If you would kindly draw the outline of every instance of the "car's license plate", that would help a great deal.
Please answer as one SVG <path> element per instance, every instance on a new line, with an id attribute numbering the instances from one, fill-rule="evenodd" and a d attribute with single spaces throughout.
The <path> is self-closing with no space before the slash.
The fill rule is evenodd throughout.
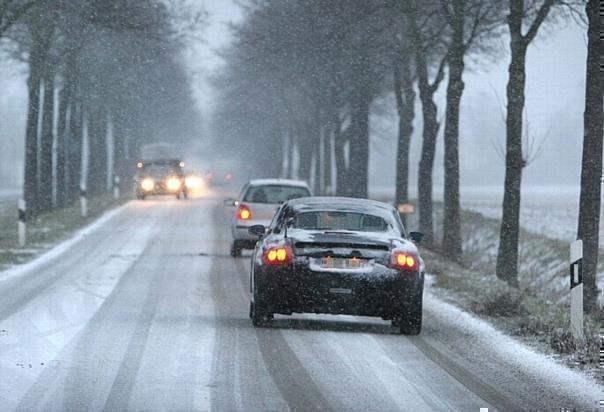
<path id="1" fill-rule="evenodd" d="M 343 258 L 323 257 L 321 260 L 321 267 L 329 269 L 355 269 L 364 268 L 368 266 L 369 262 L 368 260 L 357 258 Z"/>
<path id="2" fill-rule="evenodd" d="M 341 294 L 352 294 L 352 290 L 348 288 L 330 288 L 329 291 L 330 293 Z"/>

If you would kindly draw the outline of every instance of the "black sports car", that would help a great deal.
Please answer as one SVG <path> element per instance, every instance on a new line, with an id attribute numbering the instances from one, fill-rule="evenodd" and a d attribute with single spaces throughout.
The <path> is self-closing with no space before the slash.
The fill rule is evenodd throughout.
<path id="1" fill-rule="evenodd" d="M 421 330 L 424 264 L 415 245 L 421 241 L 421 234 L 413 231 L 408 238 L 398 213 L 392 206 L 384 203 L 362 199 L 327 197 L 310 197 L 288 201 L 280 207 L 268 228 L 258 225 L 250 227 L 249 232 L 260 237 L 252 256 L 250 316 L 255 327 L 269 323 L 275 313 L 286 314 L 301 312 L 378 316 L 388 320 L 404 334 L 419 334 Z"/>

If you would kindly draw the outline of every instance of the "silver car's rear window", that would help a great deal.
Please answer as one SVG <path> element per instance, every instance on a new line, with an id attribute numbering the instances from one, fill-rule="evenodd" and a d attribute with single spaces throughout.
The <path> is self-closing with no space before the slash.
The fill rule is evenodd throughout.
<path id="1" fill-rule="evenodd" d="M 299 186 L 277 185 L 261 185 L 257 186 L 250 186 L 244 196 L 243 201 L 251 203 L 257 203 L 280 204 L 286 201 L 298 198 L 310 196 L 309 190 L 305 187 Z"/>

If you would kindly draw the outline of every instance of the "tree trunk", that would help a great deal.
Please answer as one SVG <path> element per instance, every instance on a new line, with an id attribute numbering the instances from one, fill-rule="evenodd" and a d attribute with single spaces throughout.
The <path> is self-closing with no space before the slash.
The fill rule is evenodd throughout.
<path id="1" fill-rule="evenodd" d="M 505 163 L 506 167 L 504 187 L 503 212 L 500 233 L 500 241 L 496 266 L 496 273 L 498 278 L 503 280 L 513 287 L 518 287 L 518 258 L 519 236 L 519 222 L 522 170 L 524 166 L 522 150 L 522 132 L 523 112 L 525 101 L 525 64 L 527 45 L 521 35 L 522 17 L 522 9 L 511 8 L 508 22 L 510 29 L 511 61 L 509 67 L 509 78 L 507 86 L 506 150 L 506 156 Z"/>
<path id="2" fill-rule="evenodd" d="M 74 99 L 70 107 L 70 118 L 67 137 L 65 144 L 68 158 L 66 176 L 67 174 L 67 180 L 66 184 L 68 203 L 72 203 L 78 199 L 82 177 L 83 124 L 84 118 L 84 112 L 82 103 Z"/>
<path id="3" fill-rule="evenodd" d="M 27 83 L 28 87 L 28 108 L 25 143 L 24 190 L 23 190 L 28 210 L 31 215 L 36 215 L 38 211 L 39 176 L 38 171 L 38 124 L 40 105 L 40 90 L 43 70 L 50 45 L 52 34 L 55 29 L 51 26 L 41 26 L 40 22 L 33 22 L 31 28 L 31 42 L 29 60 L 29 75 Z"/>
<path id="4" fill-rule="evenodd" d="M 295 139 L 294 134 L 291 129 L 287 131 L 288 147 L 288 154 L 287 152 L 288 160 L 288 178 L 293 179 L 295 176 L 294 163 L 295 143 Z"/>
<path id="5" fill-rule="evenodd" d="M 461 224 L 460 217 L 460 181 L 459 158 L 459 121 L 460 103 L 464 87 L 464 83 L 462 78 L 464 67 L 464 26 L 465 0 L 453 1 L 452 30 L 453 28 L 452 43 L 448 57 L 449 75 L 446 100 L 446 119 L 444 135 L 444 203 L 443 238 L 442 248 L 444 255 L 454 260 L 460 260 L 462 253 Z"/>
<path id="6" fill-rule="evenodd" d="M 89 120 L 89 140 L 90 146 L 88 179 L 87 190 L 91 196 L 97 195 L 106 191 L 107 169 L 107 141 L 106 143 L 107 121 L 106 112 L 102 104 L 92 104 L 98 106 L 91 114 Z"/>
<path id="7" fill-rule="evenodd" d="M 53 181 L 52 177 L 53 169 L 53 143 L 54 97 L 54 71 L 50 68 L 45 66 L 44 85 L 44 96 L 42 110 L 42 123 L 40 141 L 40 184 L 38 194 L 39 211 L 48 211 L 52 209 L 52 191 Z"/>
<path id="8" fill-rule="evenodd" d="M 311 131 L 309 130 L 302 130 L 299 127 L 298 132 L 298 143 L 299 163 L 298 174 L 300 179 L 305 181 L 310 185 L 313 145 L 314 138 Z"/>
<path id="9" fill-rule="evenodd" d="M 345 152 L 346 142 L 349 141 L 350 128 L 348 128 L 341 132 L 335 139 L 336 148 L 335 149 L 336 175 L 336 196 L 347 196 L 349 187 L 348 182 L 348 168 L 346 163 Z"/>
<path id="10" fill-rule="evenodd" d="M 369 109 L 371 98 L 367 89 L 362 85 L 358 85 L 357 93 L 351 105 L 352 109 L 350 148 L 350 174 L 349 172 L 350 196 L 353 197 L 366 198 L 368 195 L 368 174 L 369 152 Z"/>
<path id="11" fill-rule="evenodd" d="M 413 120 L 415 116 L 415 93 L 413 89 L 413 83 L 410 70 L 410 62 L 408 57 L 403 56 L 400 66 L 395 63 L 394 69 L 395 95 L 399 119 L 398 140 L 396 171 L 396 184 L 395 205 L 409 203 L 408 185 L 409 181 L 409 162 L 410 144 L 413 131 Z"/>
<path id="12" fill-rule="evenodd" d="M 324 148 L 323 150 L 324 154 L 323 163 L 324 161 L 323 168 L 324 173 L 323 175 L 323 179 L 324 195 L 330 195 L 332 191 L 332 149 L 333 135 L 338 125 L 330 123 L 326 130 L 323 142 Z"/>
<path id="13" fill-rule="evenodd" d="M 67 168 L 67 158 L 66 145 L 65 143 L 67 139 L 66 135 L 68 130 L 68 119 L 67 117 L 69 112 L 68 108 L 70 104 L 69 86 L 64 85 L 59 94 L 58 121 L 57 129 L 56 146 L 57 153 L 56 160 L 56 206 L 61 209 L 67 205 L 67 186 L 66 188 L 67 178 L 66 174 Z"/>
<path id="14" fill-rule="evenodd" d="M 439 126 L 437 119 L 437 109 L 436 105 L 433 101 L 432 93 L 422 92 L 420 88 L 420 98 L 422 102 L 422 109 L 424 125 L 423 130 L 423 141 L 418 174 L 418 196 L 419 218 L 419 229 L 424 235 L 424 243 L 427 245 L 433 245 L 434 241 L 433 220 L 433 199 L 432 195 L 433 187 L 433 180 L 432 176 L 434 163 L 437 137 Z"/>
<path id="15" fill-rule="evenodd" d="M 599 35 L 599 0 L 590 0 L 586 6 L 586 13 L 589 21 L 586 81 L 586 93 L 584 117 L 584 133 L 581 178 L 580 206 L 578 228 L 578 238 L 583 240 L 583 278 L 585 298 L 584 303 L 584 311 L 590 311 L 595 308 L 598 293 L 596 277 L 597 273 L 601 203 L 601 179 L 603 160 L 604 109 L 603 104 L 603 74 L 599 66 L 602 58 L 601 47 Z"/>
<path id="16" fill-rule="evenodd" d="M 418 15 L 416 2 L 410 2 L 407 12 L 411 37 L 414 49 L 415 63 L 418 81 L 418 86 L 422 108 L 423 123 L 422 140 L 422 150 L 419 165 L 418 184 L 419 229 L 424 235 L 424 243 L 428 246 L 433 246 L 434 242 L 433 215 L 433 182 L 432 177 L 439 124 L 437 118 L 437 107 L 433 99 L 434 95 L 443 77 L 444 60 L 442 60 L 436 75 L 432 83 L 429 82 L 428 68 L 425 55 L 426 51 L 424 43 L 417 24 Z"/>

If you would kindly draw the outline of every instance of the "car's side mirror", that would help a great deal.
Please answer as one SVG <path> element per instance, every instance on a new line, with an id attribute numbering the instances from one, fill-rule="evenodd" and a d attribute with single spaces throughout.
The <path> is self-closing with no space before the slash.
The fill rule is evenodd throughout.
<path id="1" fill-rule="evenodd" d="M 265 235 L 266 231 L 266 229 L 264 225 L 253 225 L 248 228 L 248 233 L 251 235 L 261 237 Z"/>
<path id="2" fill-rule="evenodd" d="M 409 235 L 410 240 L 415 244 L 418 245 L 420 244 L 422 240 L 424 235 L 420 232 L 410 232 Z"/>
<path id="3" fill-rule="evenodd" d="M 231 198 L 226 198 L 228 199 L 224 199 L 224 206 L 228 206 L 230 207 L 237 206 L 237 202 L 236 200 Z"/>

